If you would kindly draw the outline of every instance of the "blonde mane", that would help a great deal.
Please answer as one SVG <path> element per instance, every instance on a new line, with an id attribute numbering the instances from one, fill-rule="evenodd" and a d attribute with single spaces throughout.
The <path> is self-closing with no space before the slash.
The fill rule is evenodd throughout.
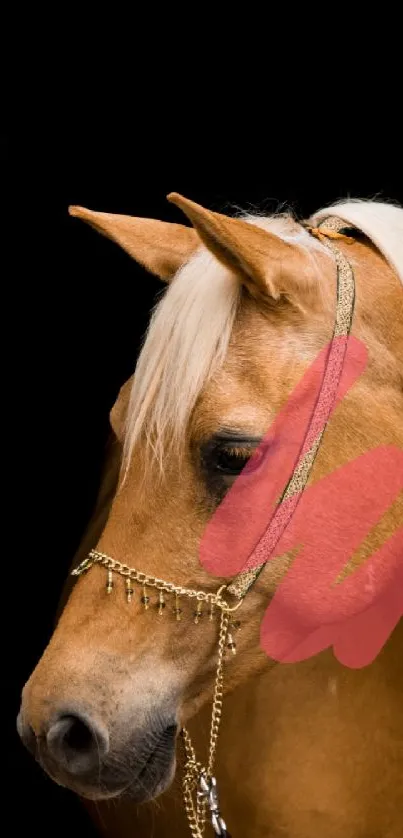
<path id="1" fill-rule="evenodd" d="M 162 466 L 164 454 L 170 446 L 179 455 L 183 447 L 190 416 L 200 393 L 225 359 L 240 298 L 240 289 L 231 272 L 227 270 L 205 249 L 201 249 L 178 272 L 154 310 L 143 347 L 138 359 L 127 412 L 124 452 L 124 461 L 128 464 L 134 445 L 145 434 L 148 449 Z M 403 210 L 397 206 L 369 201 L 354 200 L 339 203 L 315 213 L 309 223 L 317 224 L 327 216 L 336 215 L 345 219 L 347 224 L 360 230 L 372 240 L 403 281 Z M 270 230 L 277 235 L 312 250 L 323 246 L 289 215 L 265 217 L 248 215 L 245 220 Z"/>
<path id="2" fill-rule="evenodd" d="M 314 225 L 330 215 L 340 217 L 350 225 L 355 227 L 367 236 L 379 250 L 394 269 L 403 284 L 403 209 L 395 205 L 372 201 L 356 200 L 337 203 L 328 208 L 318 211 L 310 220 Z"/>
<path id="3" fill-rule="evenodd" d="M 128 463 L 133 447 L 141 435 L 145 434 L 149 450 L 153 451 L 161 467 L 163 456 L 169 446 L 180 449 L 191 412 L 203 387 L 223 361 L 226 354 L 240 295 L 240 288 L 229 271 L 225 270 L 207 250 L 201 249 L 178 272 L 153 312 L 145 341 L 136 366 L 126 421 L 124 460 Z"/>

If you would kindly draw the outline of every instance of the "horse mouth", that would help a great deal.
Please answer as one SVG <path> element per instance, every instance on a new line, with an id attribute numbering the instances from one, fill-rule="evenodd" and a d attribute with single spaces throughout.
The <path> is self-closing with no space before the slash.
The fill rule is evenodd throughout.
<path id="1" fill-rule="evenodd" d="M 144 751 L 136 757 L 136 752 L 125 757 L 119 754 L 111 755 L 102 766 L 98 776 L 97 784 L 80 784 L 80 788 L 73 789 L 81 796 L 94 801 L 115 798 L 125 798 L 137 803 L 145 802 L 158 796 L 169 787 L 174 777 L 176 766 L 175 748 L 177 733 L 177 725 L 172 725 L 167 727 L 154 738 L 147 752 Z"/>
<path id="2" fill-rule="evenodd" d="M 175 748 L 177 729 L 177 725 L 173 725 L 166 728 L 161 735 L 160 740 L 145 760 L 142 765 L 138 774 L 128 787 L 121 792 L 122 796 L 129 797 L 138 802 L 142 802 L 154 798 L 160 794 L 166 789 L 173 779 L 176 765 Z"/>

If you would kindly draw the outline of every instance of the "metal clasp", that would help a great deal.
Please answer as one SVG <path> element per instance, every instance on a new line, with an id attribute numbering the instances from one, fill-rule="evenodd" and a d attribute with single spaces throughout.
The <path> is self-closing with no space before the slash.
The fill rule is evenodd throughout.
<path id="1" fill-rule="evenodd" d="M 217 784 L 215 776 L 208 779 L 206 774 L 202 773 L 199 780 L 199 789 L 197 792 L 198 799 L 201 800 L 205 799 L 210 810 L 210 815 L 211 821 L 215 834 L 221 838 L 230 838 L 225 822 L 220 814 L 218 801 Z"/>
<path id="2" fill-rule="evenodd" d="M 222 598 L 222 592 L 228 589 L 228 585 L 224 584 L 218 589 L 216 596 L 216 603 L 221 609 L 227 613 L 234 613 L 241 606 L 243 602 L 243 598 L 238 601 L 234 606 L 230 606 L 225 599 Z"/>

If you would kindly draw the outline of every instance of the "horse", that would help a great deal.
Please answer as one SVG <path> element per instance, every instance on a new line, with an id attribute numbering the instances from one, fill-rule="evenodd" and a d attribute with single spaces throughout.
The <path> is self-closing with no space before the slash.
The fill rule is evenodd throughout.
<path id="1" fill-rule="evenodd" d="M 205 833 L 192 808 L 193 783 L 189 781 L 185 798 L 189 823 L 182 802 L 181 777 L 190 765 L 203 765 L 186 750 L 183 728 L 197 755 L 206 752 L 214 700 L 216 732 L 222 714 L 215 769 L 219 802 L 215 798 L 215 834 L 246 838 L 400 838 L 403 826 L 403 624 L 401 618 L 371 664 L 355 668 L 342 665 L 330 647 L 291 664 L 269 658 L 259 642 L 262 617 L 291 568 L 295 553 L 281 555 L 266 565 L 234 614 L 230 613 L 227 575 L 208 573 L 198 554 L 206 528 L 247 469 L 262 439 L 308 369 L 334 333 L 336 258 L 320 230 L 335 218 L 341 220 L 333 244 L 355 274 L 355 303 L 351 334 L 367 348 L 368 364 L 332 413 L 306 484 L 313 487 L 337 469 L 381 445 L 403 450 L 403 210 L 394 204 L 350 199 L 318 211 L 305 223 L 290 214 L 225 216 L 174 193 L 168 196 L 192 225 L 70 208 L 70 213 L 114 241 L 147 270 L 166 282 L 166 291 L 155 308 L 133 376 L 124 384 L 110 413 L 113 441 L 97 507 L 77 558 L 81 563 L 65 599 L 53 636 L 23 691 L 17 731 L 51 778 L 80 795 L 105 836 L 185 836 Z M 402 513 L 401 493 L 367 538 L 369 554 L 398 529 Z M 228 645 L 228 621 L 239 616 L 235 654 L 221 648 L 225 678 L 217 697 L 217 637 Z"/>

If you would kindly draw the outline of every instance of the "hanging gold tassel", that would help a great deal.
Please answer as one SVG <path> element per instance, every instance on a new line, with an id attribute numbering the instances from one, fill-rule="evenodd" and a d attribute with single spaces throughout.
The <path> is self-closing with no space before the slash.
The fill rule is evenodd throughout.
<path id="1" fill-rule="evenodd" d="M 180 604 L 179 596 L 176 592 L 175 597 L 175 605 L 173 611 L 176 618 L 176 621 L 181 621 L 182 617 L 181 618 L 182 613 L 182 609 L 180 607 L 179 602 Z"/>
<path id="2" fill-rule="evenodd" d="M 141 602 L 144 606 L 144 610 L 148 610 L 149 606 L 150 598 L 147 594 L 146 591 L 146 587 L 144 584 L 143 589 L 143 595 L 141 598 Z"/>
<path id="3" fill-rule="evenodd" d="M 213 621 L 215 613 L 215 606 L 213 601 L 211 599 L 210 603 L 209 616 L 209 621 Z"/>
<path id="4" fill-rule="evenodd" d="M 234 656 L 237 651 L 237 646 L 234 637 L 232 633 L 233 630 L 238 630 L 241 624 L 239 620 L 231 620 L 229 626 L 229 630 L 227 636 L 227 648 L 231 651 Z"/>
<path id="5" fill-rule="evenodd" d="M 113 587 L 113 574 L 111 569 L 108 569 L 107 574 L 106 592 L 108 595 L 112 593 Z"/>
<path id="6" fill-rule="evenodd" d="M 194 613 L 194 624 L 198 624 L 202 616 L 202 602 L 199 600 L 197 603 L 196 611 Z"/>
<path id="7" fill-rule="evenodd" d="M 233 635 L 229 632 L 227 636 L 227 648 L 231 650 L 232 654 L 235 655 L 236 653 L 236 644 L 234 640 Z"/>
<path id="8" fill-rule="evenodd" d="M 131 603 L 134 591 L 133 587 L 132 586 L 132 582 L 130 578 L 128 576 L 125 581 L 126 589 L 126 593 L 127 603 Z"/>
<path id="9" fill-rule="evenodd" d="M 162 616 L 164 612 L 166 605 L 163 592 L 161 589 L 159 593 L 159 597 L 158 612 L 159 616 Z"/>

